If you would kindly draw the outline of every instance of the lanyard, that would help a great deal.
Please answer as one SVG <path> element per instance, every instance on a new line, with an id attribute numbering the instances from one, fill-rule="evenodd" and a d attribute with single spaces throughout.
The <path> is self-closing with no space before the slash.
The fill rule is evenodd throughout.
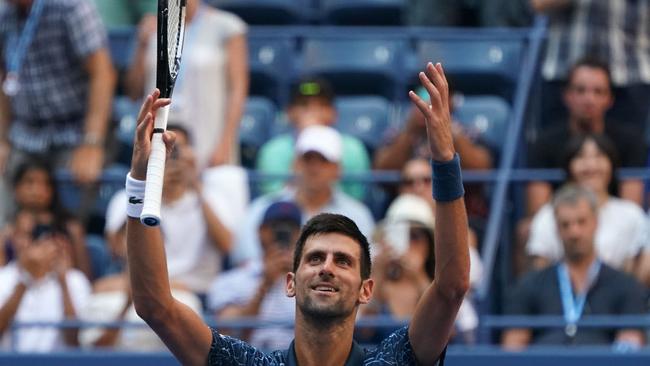
<path id="1" fill-rule="evenodd" d="M 589 269 L 586 288 L 584 292 L 578 293 L 574 297 L 571 283 L 567 267 L 565 263 L 560 264 L 557 268 L 558 280 L 565 322 L 567 321 L 566 334 L 570 337 L 576 336 L 577 328 L 576 324 L 583 312 L 588 292 L 596 280 L 602 264 L 599 260 L 595 260 L 591 265 Z"/>
<path id="2" fill-rule="evenodd" d="M 28 17 L 19 38 L 15 33 L 11 36 L 7 45 L 6 60 L 6 64 L 7 72 L 17 76 L 22 65 L 23 60 L 34 37 L 39 18 L 40 18 L 44 7 L 45 0 L 35 0 L 32 6 Z"/>

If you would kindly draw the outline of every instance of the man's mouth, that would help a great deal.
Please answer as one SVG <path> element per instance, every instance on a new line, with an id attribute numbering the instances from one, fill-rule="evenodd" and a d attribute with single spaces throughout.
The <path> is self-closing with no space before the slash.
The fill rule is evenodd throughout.
<path id="1" fill-rule="evenodd" d="M 313 286 L 312 289 L 319 292 L 324 292 L 333 293 L 338 292 L 338 289 L 335 287 L 331 285 L 327 285 L 321 284 L 319 285 Z"/>

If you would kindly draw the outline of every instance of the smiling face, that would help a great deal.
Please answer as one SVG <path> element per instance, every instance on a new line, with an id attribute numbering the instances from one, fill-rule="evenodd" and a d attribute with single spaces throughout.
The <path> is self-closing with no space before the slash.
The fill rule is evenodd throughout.
<path id="1" fill-rule="evenodd" d="M 308 238 L 305 243 L 297 270 L 287 275 L 287 296 L 296 297 L 297 311 L 307 318 L 322 320 L 354 319 L 359 304 L 367 304 L 371 298 L 373 283 L 371 279 L 361 280 L 361 246 L 354 239 L 339 233 L 321 233 Z"/>
<path id="2" fill-rule="evenodd" d="M 569 168 L 571 176 L 576 183 L 591 190 L 598 195 L 606 194 L 608 190 L 608 186 L 612 177 L 613 166 L 611 161 L 607 154 L 600 149 L 593 139 L 586 139 L 580 150 L 577 154 L 570 162 Z"/>

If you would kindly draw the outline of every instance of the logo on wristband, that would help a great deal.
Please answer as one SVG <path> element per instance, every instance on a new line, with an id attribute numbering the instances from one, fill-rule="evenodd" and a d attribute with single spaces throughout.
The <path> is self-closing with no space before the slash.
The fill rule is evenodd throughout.
<path id="1" fill-rule="evenodd" d="M 143 204 L 143 199 L 135 197 L 136 196 L 130 196 L 129 199 L 129 203 L 132 204 Z"/>

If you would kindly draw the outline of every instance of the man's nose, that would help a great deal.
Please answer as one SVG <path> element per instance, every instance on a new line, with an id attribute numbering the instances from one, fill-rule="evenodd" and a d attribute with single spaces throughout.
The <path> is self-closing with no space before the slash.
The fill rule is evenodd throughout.
<path id="1" fill-rule="evenodd" d="M 328 256 L 323 263 L 320 269 L 319 274 L 321 276 L 333 276 L 333 267 L 334 263 L 333 262 L 333 258 L 330 256 Z"/>

